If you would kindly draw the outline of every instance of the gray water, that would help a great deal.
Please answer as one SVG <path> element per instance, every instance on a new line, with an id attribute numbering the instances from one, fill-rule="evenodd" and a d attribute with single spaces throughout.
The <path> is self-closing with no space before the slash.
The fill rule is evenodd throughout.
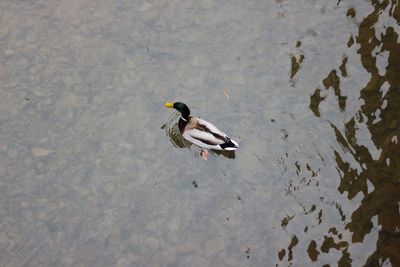
<path id="1" fill-rule="evenodd" d="M 400 85 L 399 1 L 340 1 L 322 0 L 284 1 L 89 1 L 85 0 L 23 1 L 2 0 L 0 4 L 0 266 L 337 266 L 400 266 L 400 211 L 400 167 L 399 144 Z M 233 158 L 212 152 L 207 161 L 201 160 L 198 147 L 175 144 L 180 137 L 167 134 L 177 116 L 172 110 L 162 107 L 165 101 L 182 101 L 190 107 L 192 114 L 211 121 L 241 145 Z"/>

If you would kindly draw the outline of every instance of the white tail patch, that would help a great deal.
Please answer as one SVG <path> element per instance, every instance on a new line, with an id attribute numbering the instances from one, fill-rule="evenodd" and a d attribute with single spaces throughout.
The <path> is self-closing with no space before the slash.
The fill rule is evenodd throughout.
<path id="1" fill-rule="evenodd" d="M 227 147 L 224 149 L 223 150 L 229 151 L 233 151 L 237 150 L 237 147 Z"/>

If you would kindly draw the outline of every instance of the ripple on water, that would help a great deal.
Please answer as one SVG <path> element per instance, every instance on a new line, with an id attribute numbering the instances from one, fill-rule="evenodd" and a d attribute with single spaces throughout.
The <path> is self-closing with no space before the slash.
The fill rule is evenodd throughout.
<path id="1" fill-rule="evenodd" d="M 178 126 L 178 122 L 180 117 L 180 113 L 178 112 L 173 112 L 169 117 L 167 121 L 160 129 L 164 129 L 167 136 L 173 145 L 177 148 L 189 148 L 191 144 L 186 140 L 184 139 L 180 133 Z"/>

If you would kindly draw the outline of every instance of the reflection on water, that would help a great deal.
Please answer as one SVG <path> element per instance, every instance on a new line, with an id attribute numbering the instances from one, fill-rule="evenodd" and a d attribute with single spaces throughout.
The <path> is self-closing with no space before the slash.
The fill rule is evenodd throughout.
<path id="1" fill-rule="evenodd" d="M 346 229 L 352 232 L 352 243 L 363 242 L 364 238 L 373 228 L 373 219 L 376 215 L 380 226 L 379 235 L 376 245 L 376 250 L 367 259 L 364 266 L 380 266 L 389 262 L 394 266 L 400 266 L 400 213 L 399 209 L 400 199 L 400 145 L 398 141 L 400 130 L 400 52 L 399 35 L 393 26 L 379 28 L 380 21 L 389 18 L 393 19 L 398 26 L 400 22 L 400 7 L 397 1 L 372 1 L 373 11 L 361 20 L 358 35 L 350 37 L 348 45 L 350 47 L 357 44 L 362 65 L 371 76 L 365 87 L 352 89 L 360 91 L 360 97 L 364 102 L 358 112 L 352 117 L 347 119 L 343 125 L 330 124 L 343 150 L 335 150 L 335 159 L 341 180 L 338 190 L 342 193 L 346 193 L 348 198 L 352 199 L 362 192 L 363 198 L 359 207 L 352 212 L 351 219 L 346 225 Z M 347 73 L 346 69 L 347 57 L 344 57 L 342 64 L 337 69 L 332 70 L 322 82 L 327 90 L 333 90 L 338 102 L 338 106 L 341 111 L 346 110 L 346 98 L 341 91 L 341 82 L 347 78 Z M 310 108 L 316 116 L 329 120 L 329 114 L 320 113 L 319 106 L 321 102 L 326 101 L 326 97 L 320 97 L 321 89 L 317 88 L 311 98 Z M 349 266 L 352 255 L 347 252 L 346 257 L 338 266 Z M 357 11 L 357 7 L 349 9 L 347 13 L 348 17 L 354 17 Z M 314 259 L 317 257 L 315 245 L 310 243 L 310 249 Z M 364 131 L 369 131 L 372 143 L 366 143 Z M 377 63 L 383 58 L 387 62 L 383 67 Z M 354 161 L 350 162 L 346 159 L 350 154 Z M 327 246 L 348 246 L 340 243 Z M 320 250 L 324 252 L 325 240 Z"/>

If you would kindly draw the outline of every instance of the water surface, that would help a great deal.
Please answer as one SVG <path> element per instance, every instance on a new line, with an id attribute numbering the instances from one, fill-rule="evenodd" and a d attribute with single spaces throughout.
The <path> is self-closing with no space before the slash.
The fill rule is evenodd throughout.
<path id="1" fill-rule="evenodd" d="M 0 1 L 0 266 L 400 266 L 400 214 L 399 157 L 400 83 L 399 5 L 397 1 L 334 1 L 322 0 L 284 1 L 116 1 Z M 165 101 L 183 101 L 190 107 L 193 114 L 209 120 L 239 142 L 240 148 L 233 159 L 213 152 L 207 162 L 199 158 L 199 148 L 171 142 L 164 126 L 176 116 L 162 106 Z"/>

